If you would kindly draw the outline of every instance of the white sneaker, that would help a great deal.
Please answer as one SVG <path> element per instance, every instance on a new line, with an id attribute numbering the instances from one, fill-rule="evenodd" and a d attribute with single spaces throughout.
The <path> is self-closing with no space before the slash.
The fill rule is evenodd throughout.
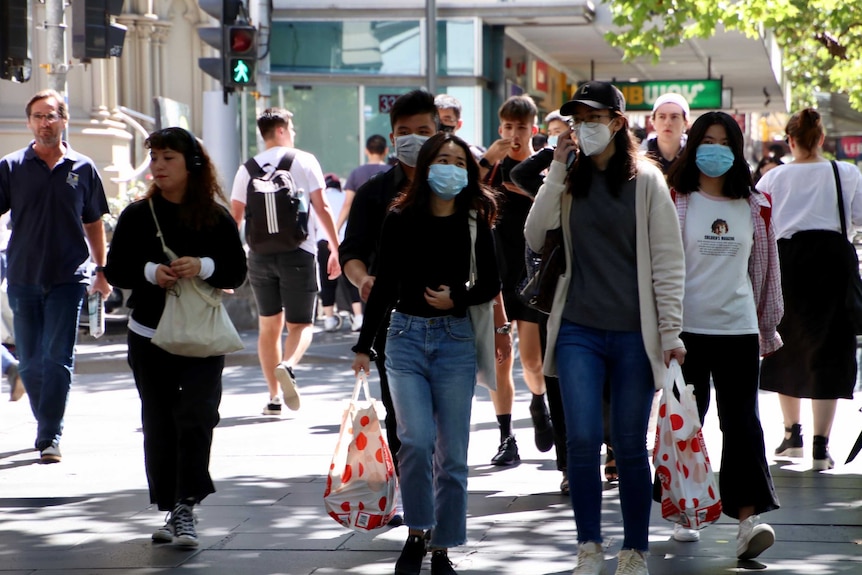
<path id="1" fill-rule="evenodd" d="M 679 524 L 674 524 L 673 537 L 674 540 L 680 542 L 698 542 L 700 539 L 700 532 L 697 530 L 686 528 Z"/>
<path id="2" fill-rule="evenodd" d="M 169 543 L 173 541 L 174 534 L 173 527 L 170 520 L 171 513 L 168 511 L 168 517 L 165 524 L 153 532 L 151 538 L 153 542 L 160 543 Z"/>
<path id="3" fill-rule="evenodd" d="M 296 380 L 291 367 L 284 362 L 280 362 L 275 369 L 275 376 L 282 389 L 284 404 L 290 409 L 296 412 L 300 407 L 300 395 L 296 384 Z"/>
<path id="4" fill-rule="evenodd" d="M 775 540 L 774 530 L 767 524 L 763 523 L 759 523 L 759 516 L 753 515 L 739 523 L 739 529 L 737 539 L 737 558 L 743 560 L 752 559 L 758 556 L 764 551 L 773 545 Z"/>
<path id="5" fill-rule="evenodd" d="M 341 324 L 341 322 L 338 317 L 334 316 L 328 316 L 324 318 L 323 327 L 324 331 L 329 332 L 333 332 L 338 330 Z"/>
<path id="6" fill-rule="evenodd" d="M 49 464 L 61 462 L 62 456 L 58 445 L 51 445 L 40 451 L 40 462 L 43 464 Z"/>
<path id="7" fill-rule="evenodd" d="M 352 315 L 350 319 L 351 325 L 351 331 L 356 332 L 360 331 L 362 327 L 364 317 L 362 313 L 357 315 Z"/>
<path id="8" fill-rule="evenodd" d="M 571 575 L 601 575 L 603 572 L 604 560 L 604 556 L 601 544 L 594 542 L 579 543 L 578 552 L 578 562 Z"/>
<path id="9" fill-rule="evenodd" d="M 616 575 L 649 575 L 646 559 L 646 553 L 634 550 L 620 550 L 618 557 L 618 563 Z"/>

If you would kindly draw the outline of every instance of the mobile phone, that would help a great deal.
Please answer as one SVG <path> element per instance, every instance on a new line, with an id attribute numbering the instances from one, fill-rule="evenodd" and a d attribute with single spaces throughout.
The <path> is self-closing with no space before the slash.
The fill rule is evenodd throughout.
<path id="1" fill-rule="evenodd" d="M 91 336 L 95 338 L 101 337 L 105 331 L 105 308 L 103 298 L 101 292 L 94 292 L 88 296 L 89 330 Z"/>

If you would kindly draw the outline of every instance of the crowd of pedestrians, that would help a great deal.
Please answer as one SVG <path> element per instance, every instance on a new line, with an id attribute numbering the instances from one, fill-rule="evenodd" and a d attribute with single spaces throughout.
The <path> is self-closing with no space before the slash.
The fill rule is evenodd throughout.
<path id="1" fill-rule="evenodd" d="M 284 108 L 268 108 L 256 120 L 265 148 L 237 170 L 228 199 L 205 147 L 187 129 L 165 128 L 147 137 L 152 182 L 145 195 L 121 212 L 108 250 L 101 218 L 109 208 L 95 164 L 62 140 L 69 113 L 61 94 L 48 90 L 35 94 L 24 110 L 34 141 L 0 160 L 0 212 L 11 212 L 7 281 L 18 358 L 0 349 L 12 401 L 27 395 L 38 428 L 34 444 L 43 463 L 60 463 L 64 411 L 71 384 L 78 318 L 86 292 L 109 296 L 112 286 L 129 290 L 128 359 L 140 397 L 146 474 L 152 503 L 168 517 L 151 539 L 191 547 L 198 545 L 194 507 L 216 489 L 208 471 L 213 432 L 218 422 L 224 355 L 194 357 L 167 351 L 153 341 L 170 297 L 183 279 L 197 279 L 219 292 L 250 283 L 258 314 L 258 356 L 268 395 L 262 414 L 275 417 L 302 406 L 295 370 L 311 343 L 320 300 L 325 331 L 338 330 L 345 312 L 357 337 L 352 368 L 358 374 L 376 366 L 403 506 L 390 525 L 407 524 L 407 539 L 394 567 L 395 575 L 418 575 L 430 551 L 432 575 L 456 574 L 448 549 L 466 543 L 468 444 L 481 341 L 494 341 L 496 369 L 490 388 L 501 440 L 491 465 L 514 466 L 521 460 L 512 424 L 515 390 L 513 341 L 517 343 L 536 446 L 543 453 L 553 449 L 578 530 L 575 575 L 603 574 L 602 481 L 618 482 L 624 533 L 616 575 L 648 575 L 649 524 L 654 488 L 647 446 L 652 407 L 672 359 L 694 391 L 701 423 L 709 410 L 713 386 L 723 438 L 719 488 L 724 513 L 739 522 L 735 556 L 751 560 L 773 545 L 777 534 L 759 515 L 779 508 L 758 411 L 758 390 L 778 392 L 785 426 L 777 457 L 802 457 L 801 399 L 811 399 L 813 416 L 812 460 L 815 471 L 835 467 L 827 447 L 838 399 L 852 397 L 856 379 L 856 333 L 844 308 L 847 231 L 862 225 L 862 174 L 851 165 L 827 161 L 822 150 L 825 134 L 819 112 L 809 108 L 791 116 L 785 131 L 793 162 L 765 154 L 753 171 L 744 156 L 744 135 L 733 116 L 707 111 L 692 121 L 689 102 L 672 92 L 656 99 L 650 118 L 655 131 L 641 143 L 631 127 L 623 94 L 608 81 L 581 84 L 570 101 L 545 116 L 546 138 L 539 138 L 539 109 L 529 95 L 510 96 L 498 110 L 498 138 L 486 148 L 460 138 L 461 105 L 454 97 L 415 90 L 398 97 L 390 110 L 390 136 L 372 135 L 365 143 L 366 162 L 345 179 L 324 172 L 313 154 L 297 149 L 293 115 Z M 560 275 L 549 314 L 529 306 L 520 293 L 552 230 L 561 229 L 565 271 Z M 478 330 L 469 310 L 493 302 L 493 328 Z M 673 539 L 697 543 L 701 532 L 676 524 Z"/>

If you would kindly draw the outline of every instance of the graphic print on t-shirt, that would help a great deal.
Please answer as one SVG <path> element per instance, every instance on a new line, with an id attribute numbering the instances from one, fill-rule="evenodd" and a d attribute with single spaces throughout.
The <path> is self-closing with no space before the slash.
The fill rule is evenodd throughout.
<path id="1" fill-rule="evenodd" d="M 709 256 L 728 257 L 736 256 L 742 244 L 736 240 L 735 236 L 730 234 L 729 223 L 724 219 L 718 218 L 713 221 L 708 232 L 704 234 L 702 239 L 698 240 L 699 251 L 701 255 Z"/>

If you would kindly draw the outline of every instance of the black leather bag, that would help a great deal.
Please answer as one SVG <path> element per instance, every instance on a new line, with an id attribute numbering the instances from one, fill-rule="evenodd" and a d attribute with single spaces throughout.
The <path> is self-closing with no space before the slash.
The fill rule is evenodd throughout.
<path id="1" fill-rule="evenodd" d="M 862 278 L 860 278 L 858 254 L 854 245 L 848 240 L 846 244 L 846 265 L 848 269 L 848 283 L 845 298 L 845 308 L 858 336 L 862 333 Z M 836 162 L 831 161 L 836 183 L 839 212 L 843 237 L 847 239 L 846 221 L 841 182 Z"/>
<path id="2" fill-rule="evenodd" d="M 527 258 L 528 263 L 527 268 L 528 274 L 526 282 L 520 293 L 522 300 L 530 307 L 546 314 L 550 313 L 559 277 L 565 272 L 566 266 L 563 234 L 561 227 L 547 231 L 543 248 L 539 258 Z"/>

